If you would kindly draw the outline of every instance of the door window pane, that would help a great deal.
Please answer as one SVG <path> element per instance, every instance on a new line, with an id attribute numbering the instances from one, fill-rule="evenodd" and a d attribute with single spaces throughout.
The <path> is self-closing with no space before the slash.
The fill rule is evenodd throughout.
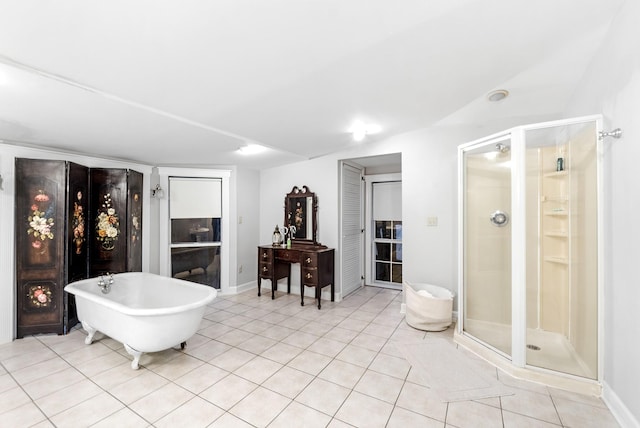
<path id="1" fill-rule="evenodd" d="M 376 232 L 376 238 L 381 239 L 390 239 L 391 237 L 391 222 L 389 221 L 377 221 L 375 222 L 376 226 L 375 230 Z"/>
<path id="2" fill-rule="evenodd" d="M 376 243 L 376 260 L 385 261 L 390 261 L 391 259 L 391 247 L 389 243 Z"/>
<path id="3" fill-rule="evenodd" d="M 392 276 L 391 281 L 395 283 L 402 283 L 402 265 L 400 264 L 392 264 Z"/>
<path id="4" fill-rule="evenodd" d="M 395 262 L 402 262 L 402 244 L 394 244 L 396 243 L 392 244 L 393 249 L 392 253 L 393 257 L 392 260 Z"/>
<path id="5" fill-rule="evenodd" d="M 206 246 L 204 247 L 180 247 L 171 249 L 172 277 L 199 283 L 211 286 L 215 288 L 220 288 L 220 247 Z"/>
<path id="6" fill-rule="evenodd" d="M 173 244 L 199 242 L 220 242 L 221 239 L 220 234 L 220 218 L 192 218 L 188 219 L 171 219 L 171 241 Z"/>
<path id="7" fill-rule="evenodd" d="M 393 224 L 394 225 L 393 230 L 393 239 L 398 240 L 402 240 L 402 222 L 400 221 L 394 221 Z"/>
<path id="8" fill-rule="evenodd" d="M 376 280 L 381 281 L 389 282 L 390 280 L 390 264 L 388 263 L 376 263 Z"/>

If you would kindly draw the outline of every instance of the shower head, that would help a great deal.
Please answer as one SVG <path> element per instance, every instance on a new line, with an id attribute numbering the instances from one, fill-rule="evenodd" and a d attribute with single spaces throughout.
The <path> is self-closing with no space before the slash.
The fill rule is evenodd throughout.
<path id="1" fill-rule="evenodd" d="M 502 143 L 499 143 L 495 145 L 496 149 L 497 150 L 501 153 L 505 153 L 510 151 L 510 146 L 508 146 Z"/>

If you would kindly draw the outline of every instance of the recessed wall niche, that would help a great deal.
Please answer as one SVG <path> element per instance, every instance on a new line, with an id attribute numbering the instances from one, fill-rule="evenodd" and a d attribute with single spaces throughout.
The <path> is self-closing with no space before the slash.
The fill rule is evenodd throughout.
<path id="1" fill-rule="evenodd" d="M 67 283 L 108 272 L 140 271 L 142 262 L 141 241 L 142 223 L 142 174 L 133 170 L 121 169 L 93 169 L 67 161 L 16 158 L 16 197 L 15 210 L 17 337 L 39 333 L 51 333 L 64 334 L 78 322 L 74 298 L 62 290 Z"/>

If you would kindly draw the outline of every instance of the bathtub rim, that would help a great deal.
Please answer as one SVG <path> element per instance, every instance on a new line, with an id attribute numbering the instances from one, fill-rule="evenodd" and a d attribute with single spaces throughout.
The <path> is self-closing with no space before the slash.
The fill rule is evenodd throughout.
<path id="1" fill-rule="evenodd" d="M 208 293 L 205 297 L 196 301 L 177 306 L 172 306 L 156 308 L 135 308 L 112 300 L 105 296 L 88 291 L 83 288 L 80 283 L 85 284 L 95 281 L 97 288 L 97 282 L 100 277 L 94 277 L 76 281 L 70 283 L 64 287 L 65 291 L 79 297 L 107 307 L 124 314 L 133 316 L 146 317 L 176 314 L 205 306 L 212 302 L 217 296 L 217 289 L 205 285 L 168 277 L 146 272 L 126 272 L 113 275 L 115 282 L 119 276 L 148 276 L 160 278 L 164 281 L 178 282 L 182 286 L 188 287 L 194 289 L 206 288 Z"/>

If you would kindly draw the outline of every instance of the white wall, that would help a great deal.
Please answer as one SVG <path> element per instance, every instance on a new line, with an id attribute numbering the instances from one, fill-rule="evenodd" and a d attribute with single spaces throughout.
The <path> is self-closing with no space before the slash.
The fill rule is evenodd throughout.
<path id="1" fill-rule="evenodd" d="M 150 178 L 152 170 L 150 166 L 129 162 L 125 162 L 79 155 L 0 144 L 0 174 L 2 178 L 2 186 L 0 190 L 0 333 L 0 344 L 13 340 L 15 332 L 15 263 L 14 244 L 15 240 L 14 231 L 15 227 L 14 216 L 15 187 L 14 170 L 15 157 L 40 159 L 68 160 L 89 167 L 116 168 L 129 168 L 143 173 L 143 210 L 142 271 L 149 271 L 150 235 L 151 226 L 149 204 L 149 192 Z"/>
<path id="2" fill-rule="evenodd" d="M 640 323 L 637 316 L 640 303 L 640 290 L 637 267 L 640 259 L 640 228 L 638 218 L 640 211 L 640 193 L 638 189 L 638 175 L 636 170 L 640 154 L 640 31 L 638 24 L 640 14 L 640 2 L 627 0 L 612 24 L 607 37 L 585 74 L 573 99 L 566 112 L 567 117 L 595 113 L 604 113 L 605 130 L 621 127 L 624 135 L 620 140 L 610 139 L 604 141 L 605 273 L 605 311 L 604 397 L 618 418 L 628 426 L 640 426 L 640 400 L 637 395 L 640 382 Z"/>

